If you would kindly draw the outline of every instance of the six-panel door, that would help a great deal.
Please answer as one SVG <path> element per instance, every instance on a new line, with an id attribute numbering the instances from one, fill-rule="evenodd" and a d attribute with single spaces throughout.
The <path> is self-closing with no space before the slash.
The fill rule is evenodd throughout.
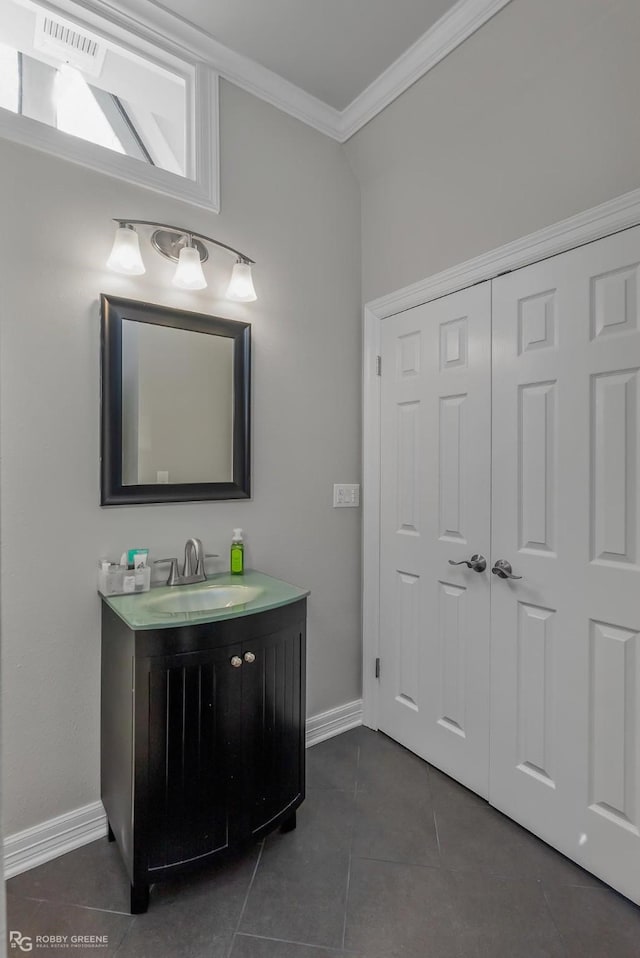
<path id="1" fill-rule="evenodd" d="M 489 574 L 464 565 L 474 554 L 490 555 L 490 283 L 486 283 L 385 320 L 382 334 L 381 461 L 380 702 L 379 728 L 485 797 L 488 793 L 489 701 Z"/>
<path id="2" fill-rule="evenodd" d="M 385 320 L 382 333 L 381 466 L 380 729 L 482 794 L 488 777 L 490 802 L 640 904 L 640 228 L 634 228 Z M 445 564 L 484 549 L 490 567 L 482 574 Z M 491 286 L 492 305 L 484 311 L 477 298 Z M 480 703 L 491 701 L 490 737 Z M 492 369 L 483 358 L 482 344 L 492 347 Z M 485 640 L 491 623 L 491 649 Z"/>
<path id="3" fill-rule="evenodd" d="M 492 576 L 492 706 L 490 799 L 493 804 L 639 903 L 640 899 L 640 231 L 637 227 L 497 279 L 493 284 L 493 559 L 506 558 L 521 579 L 505 580 Z"/>

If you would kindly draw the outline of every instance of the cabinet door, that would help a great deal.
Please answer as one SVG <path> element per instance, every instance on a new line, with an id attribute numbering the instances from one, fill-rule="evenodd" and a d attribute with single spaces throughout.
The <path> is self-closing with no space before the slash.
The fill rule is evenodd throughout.
<path id="1" fill-rule="evenodd" d="M 146 736 L 148 776 L 145 820 L 138 823 L 146 833 L 149 870 L 161 868 L 203 858 L 232 845 L 235 839 L 233 822 L 236 787 L 234 779 L 239 757 L 241 669 L 231 664 L 231 657 L 240 655 L 240 646 L 147 659 L 144 664 L 148 683 L 148 720 L 138 734 Z"/>
<path id="2" fill-rule="evenodd" d="M 294 625 L 277 632 L 243 644 L 242 689 L 243 739 L 245 750 L 243 761 L 246 793 L 251 799 L 247 810 L 249 821 L 246 827 L 253 836 L 290 806 L 295 808 L 304 793 L 304 750 L 305 746 L 304 683 L 305 670 L 303 633 L 299 626 Z"/>

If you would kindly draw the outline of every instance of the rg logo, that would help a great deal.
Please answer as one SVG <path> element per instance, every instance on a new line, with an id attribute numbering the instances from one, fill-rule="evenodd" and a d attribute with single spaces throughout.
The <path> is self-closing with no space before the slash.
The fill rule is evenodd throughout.
<path id="1" fill-rule="evenodd" d="M 31 938 L 23 935 L 18 931 L 9 931 L 9 940 L 11 949 L 19 948 L 21 950 L 25 952 L 31 951 L 33 947 L 33 943 Z"/>

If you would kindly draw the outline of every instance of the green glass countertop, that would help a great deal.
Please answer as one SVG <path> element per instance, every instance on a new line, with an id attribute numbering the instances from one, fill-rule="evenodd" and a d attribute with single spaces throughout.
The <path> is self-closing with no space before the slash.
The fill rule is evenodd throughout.
<path id="1" fill-rule="evenodd" d="M 144 630 L 181 627 L 187 625 L 211 623 L 255 614 L 290 604 L 309 595 L 309 591 L 254 570 L 246 570 L 243 575 L 220 574 L 212 576 L 204 582 L 188 586 L 156 587 L 145 593 L 102 596 L 104 602 L 133 630 Z M 217 603 L 228 601 L 233 603 L 214 608 L 206 608 L 210 599 Z M 199 607 L 191 612 L 184 609 L 190 605 Z M 168 611 L 175 605 L 186 607 Z"/>

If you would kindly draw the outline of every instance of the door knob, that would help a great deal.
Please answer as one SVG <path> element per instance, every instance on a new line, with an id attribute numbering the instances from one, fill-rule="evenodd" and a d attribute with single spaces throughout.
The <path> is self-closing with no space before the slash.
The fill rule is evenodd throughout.
<path id="1" fill-rule="evenodd" d="M 502 559 L 498 559 L 495 563 L 491 571 L 502 579 L 522 579 L 522 576 L 514 575 L 512 572 L 512 565 L 506 560 Z"/>
<path id="2" fill-rule="evenodd" d="M 239 657 L 241 656 L 233 655 L 230 660 L 230 664 L 235 668 L 239 668 L 242 664 L 242 659 Z"/>
<path id="3" fill-rule="evenodd" d="M 479 554 L 473 554 L 470 560 L 462 560 L 460 561 L 448 560 L 450 564 L 454 566 L 465 565 L 470 569 L 476 572 L 481 573 L 485 571 L 487 565 L 485 557 Z"/>
<path id="4" fill-rule="evenodd" d="M 254 662 L 256 657 L 254 653 L 249 651 L 244 654 L 244 660 L 245 662 L 250 664 Z"/>

